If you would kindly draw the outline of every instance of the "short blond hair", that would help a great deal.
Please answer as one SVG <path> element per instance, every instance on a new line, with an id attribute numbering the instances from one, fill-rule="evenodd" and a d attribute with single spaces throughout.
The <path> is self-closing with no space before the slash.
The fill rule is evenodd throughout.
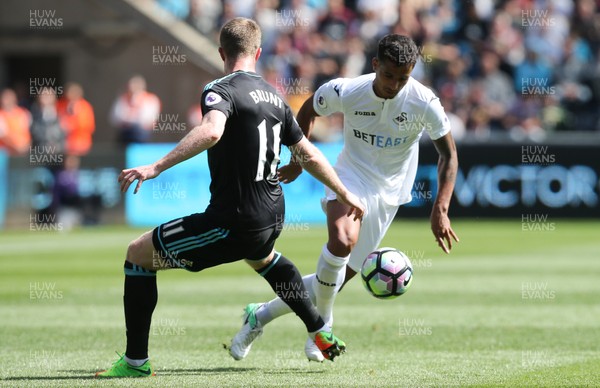
<path id="1" fill-rule="evenodd" d="M 262 34 L 259 26 L 254 20 L 241 17 L 237 17 L 224 24 L 220 32 L 220 44 L 227 58 L 234 59 L 245 56 L 253 56 L 260 47 Z"/>

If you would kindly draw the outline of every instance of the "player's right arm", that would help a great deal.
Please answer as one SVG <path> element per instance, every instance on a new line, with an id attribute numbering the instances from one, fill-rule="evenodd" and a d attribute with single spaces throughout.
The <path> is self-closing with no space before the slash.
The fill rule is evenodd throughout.
<path id="1" fill-rule="evenodd" d="M 144 180 L 155 178 L 161 173 L 169 168 L 194 156 L 208 149 L 216 144 L 220 139 L 224 131 L 225 125 L 227 118 L 223 112 L 216 110 L 212 110 L 203 116 L 201 124 L 193 129 L 179 142 L 175 148 L 162 158 L 153 164 L 123 170 L 119 176 L 118 180 L 121 186 L 121 191 L 126 192 L 130 185 L 136 180 L 139 180 L 133 194 L 138 192 Z"/>
<path id="2" fill-rule="evenodd" d="M 299 156 L 298 160 L 302 167 L 318 180 L 335 192 L 339 201 L 351 207 L 347 216 L 354 214 L 354 220 L 361 219 L 364 214 L 364 207 L 360 200 L 344 186 L 333 168 L 319 149 L 312 144 L 305 136 L 300 141 L 290 147 L 292 154 Z"/>

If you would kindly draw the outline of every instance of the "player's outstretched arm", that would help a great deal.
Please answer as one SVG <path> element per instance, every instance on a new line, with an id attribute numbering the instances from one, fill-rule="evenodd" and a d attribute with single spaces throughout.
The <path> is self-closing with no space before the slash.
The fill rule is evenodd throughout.
<path id="1" fill-rule="evenodd" d="M 314 109 L 313 104 L 314 94 L 306 100 L 298 112 L 296 119 L 302 131 L 307 139 L 309 139 L 314 125 L 315 118 L 319 116 Z M 300 155 L 295 154 L 292 150 L 292 157 L 290 162 L 288 165 L 280 167 L 278 171 L 279 180 L 283 183 L 292 183 L 302 172 L 302 167 L 300 163 Z"/>
<path id="2" fill-rule="evenodd" d="M 134 181 L 139 180 L 133 194 L 137 193 L 141 186 L 143 181 L 154 178 L 167 169 L 200 153 L 215 145 L 221 137 L 225 127 L 226 117 L 224 113 L 216 110 L 211 110 L 204 116 L 200 125 L 194 128 L 179 142 L 175 148 L 162 158 L 153 164 L 123 170 L 119 176 L 118 180 L 121 186 L 121 191 L 126 192 L 129 187 Z"/>
<path id="3" fill-rule="evenodd" d="M 455 143 L 450 132 L 433 142 L 439 155 L 438 162 L 438 192 L 433 207 L 430 219 L 432 231 L 437 243 L 445 253 L 449 253 L 452 248 L 452 239 L 458 242 L 459 238 L 452 229 L 448 215 L 448 211 L 455 183 L 458 166 L 458 160 Z"/>
<path id="4" fill-rule="evenodd" d="M 305 170 L 336 193 L 337 199 L 350 207 L 348 216 L 354 215 L 354 220 L 361 219 L 364 214 L 364 207 L 358 198 L 345 187 L 330 164 L 318 148 L 317 148 L 304 136 L 298 143 L 290 147 L 292 153 L 302 156 L 298 159 Z"/>

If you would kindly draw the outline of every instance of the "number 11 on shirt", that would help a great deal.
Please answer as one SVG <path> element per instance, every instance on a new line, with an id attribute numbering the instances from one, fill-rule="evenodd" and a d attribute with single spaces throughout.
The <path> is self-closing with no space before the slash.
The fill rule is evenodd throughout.
<path id="1" fill-rule="evenodd" d="M 267 142 L 267 128 L 266 119 L 264 119 L 257 127 L 259 134 L 259 149 L 257 169 L 257 173 L 254 181 L 259 181 L 263 180 L 264 171 L 264 167 L 267 162 L 267 151 L 268 147 Z M 270 172 L 267 178 L 269 180 L 275 178 L 277 165 L 279 161 L 280 135 L 282 122 L 279 122 L 272 127 L 273 135 L 273 151 L 274 157 L 270 164 Z"/>

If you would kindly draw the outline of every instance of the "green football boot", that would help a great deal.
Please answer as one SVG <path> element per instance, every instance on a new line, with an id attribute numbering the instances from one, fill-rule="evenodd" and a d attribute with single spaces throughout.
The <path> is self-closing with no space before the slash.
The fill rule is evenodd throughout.
<path id="1" fill-rule="evenodd" d="M 156 375 L 153 370 L 149 360 L 142 365 L 138 367 L 132 366 L 125 361 L 124 356 L 117 353 L 120 358 L 116 361 L 113 364 L 110 368 L 104 371 L 97 372 L 95 376 L 98 378 L 111 378 L 134 377 L 147 377 Z"/>

